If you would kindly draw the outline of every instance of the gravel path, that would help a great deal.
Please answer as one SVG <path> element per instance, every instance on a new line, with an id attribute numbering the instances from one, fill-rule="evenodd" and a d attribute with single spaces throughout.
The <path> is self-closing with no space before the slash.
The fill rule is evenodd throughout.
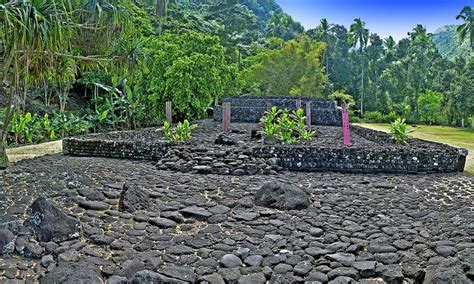
<path id="1" fill-rule="evenodd" d="M 70 276 L 81 271 L 81 265 L 92 264 L 96 268 L 86 270 L 91 273 L 97 270 L 97 279 L 109 279 L 117 281 L 170 278 L 176 283 L 193 282 L 226 283 L 301 283 L 308 281 L 339 283 L 353 283 L 367 279 L 382 281 L 365 283 L 420 283 L 424 279 L 430 283 L 441 283 L 438 278 L 449 277 L 468 284 L 474 275 L 474 178 L 461 174 L 410 176 L 386 175 L 353 175 L 329 173 L 283 173 L 278 175 L 232 176 L 186 174 L 159 170 L 150 162 L 89 158 L 79 158 L 54 155 L 19 162 L 0 174 L 0 228 L 9 228 L 37 251 L 36 257 L 27 257 L 14 253 L 0 257 L 0 282 L 7 279 L 27 279 L 33 282 L 44 275 L 57 275 L 56 265 L 65 272 L 72 263 L 79 265 Z M 38 196 L 43 196 L 81 221 L 84 230 L 81 238 L 61 243 L 37 243 L 22 224 L 26 217 L 27 208 Z M 310 194 L 311 206 L 304 210 L 281 211 L 255 206 L 253 200 L 255 192 L 264 184 L 273 181 L 280 181 L 298 186 Z M 147 209 L 128 213 L 119 211 L 119 200 L 123 184 L 144 190 L 153 202 Z"/>

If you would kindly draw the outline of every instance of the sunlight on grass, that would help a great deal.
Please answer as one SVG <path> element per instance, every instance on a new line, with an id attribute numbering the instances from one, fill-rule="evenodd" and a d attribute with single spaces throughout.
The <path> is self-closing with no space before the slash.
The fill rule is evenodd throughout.
<path id="1" fill-rule="evenodd" d="M 62 152 L 62 140 L 57 141 L 39 144 L 7 149 L 7 154 L 10 162 L 14 163 L 25 159 L 30 159 L 41 156 L 54 154 Z"/>
<path id="2" fill-rule="evenodd" d="M 460 128 L 437 126 L 430 126 L 423 125 L 415 127 L 410 126 L 409 129 L 414 131 L 410 134 L 416 138 L 432 141 L 447 144 L 456 147 L 468 149 L 469 153 L 465 170 L 468 174 L 474 175 L 474 129 Z M 354 125 L 358 125 L 377 130 L 388 132 L 389 130 L 389 124 L 369 123 L 358 123 Z"/>

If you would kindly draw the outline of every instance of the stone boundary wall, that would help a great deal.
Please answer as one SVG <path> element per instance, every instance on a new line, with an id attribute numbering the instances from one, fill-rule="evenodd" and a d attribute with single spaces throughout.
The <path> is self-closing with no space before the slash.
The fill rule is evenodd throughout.
<path id="1" fill-rule="evenodd" d="M 232 97 L 224 99 L 224 103 L 228 102 L 231 103 L 231 122 L 242 123 L 257 123 L 267 110 L 267 103 L 282 109 L 296 110 L 296 97 L 251 97 L 245 96 L 243 97 Z M 315 98 L 301 98 L 302 105 L 302 109 L 305 109 L 305 102 L 311 102 L 311 119 L 313 125 L 332 126 L 341 126 L 342 124 L 341 110 L 337 108 L 337 102 Z M 222 121 L 222 106 L 217 106 L 214 111 L 213 117 L 215 121 Z"/>
<path id="2" fill-rule="evenodd" d="M 165 142 L 151 143 L 147 143 L 139 141 L 132 141 L 108 140 L 96 138 L 96 139 L 67 138 L 63 140 L 63 155 L 94 157 L 100 157 L 124 159 L 154 160 L 158 160 L 165 156 L 168 151 L 171 144 Z"/>
<path id="3" fill-rule="evenodd" d="M 352 132 L 374 142 L 379 143 L 377 147 L 357 146 L 312 147 L 301 145 L 267 145 L 245 149 L 235 146 L 228 146 L 227 150 L 200 147 L 198 148 L 187 145 L 180 145 L 162 141 L 153 143 L 118 140 L 109 140 L 97 137 L 69 138 L 63 140 L 63 151 L 64 155 L 129 159 L 150 160 L 157 161 L 157 165 L 160 169 L 184 172 L 194 172 L 208 174 L 229 174 L 234 175 L 273 174 L 281 170 L 296 171 L 330 171 L 354 173 L 390 173 L 405 174 L 463 172 L 468 150 L 451 147 L 447 145 L 415 139 L 412 146 L 404 147 L 390 143 L 390 136 L 386 133 L 376 131 L 361 127 L 352 126 Z"/>
<path id="4" fill-rule="evenodd" d="M 291 147 L 285 146 L 273 147 L 267 146 L 257 150 L 257 155 L 262 157 L 271 158 L 273 157 L 278 159 L 278 164 L 286 170 L 293 171 L 330 171 L 354 173 L 389 173 L 406 174 L 429 173 L 446 173 L 450 172 L 463 171 L 464 165 L 460 168 L 459 162 L 461 158 L 457 149 L 450 151 L 439 151 L 435 149 L 416 149 L 378 148 L 369 149 L 351 148 L 329 148 L 299 147 Z"/>

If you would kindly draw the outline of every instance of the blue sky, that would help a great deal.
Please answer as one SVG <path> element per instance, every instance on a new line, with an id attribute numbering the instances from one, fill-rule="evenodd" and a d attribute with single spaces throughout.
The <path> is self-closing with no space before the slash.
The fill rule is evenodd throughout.
<path id="1" fill-rule="evenodd" d="M 275 0 L 280 4 L 284 11 L 290 15 L 308 29 L 313 28 L 319 24 L 320 19 L 327 18 L 330 23 L 335 23 L 342 24 L 349 27 L 355 17 L 359 17 L 366 22 L 366 25 L 369 30 L 378 34 L 383 38 L 391 35 L 398 40 L 404 37 L 418 24 L 422 24 L 426 26 L 429 32 L 433 32 L 438 28 L 447 24 L 458 24 L 462 22 L 455 20 L 456 16 L 462 8 L 467 5 L 474 6 L 474 0 L 434 0 L 430 1 L 414 0 L 409 1 L 405 0 L 396 1 L 390 0 L 386 1 L 378 0 Z"/>

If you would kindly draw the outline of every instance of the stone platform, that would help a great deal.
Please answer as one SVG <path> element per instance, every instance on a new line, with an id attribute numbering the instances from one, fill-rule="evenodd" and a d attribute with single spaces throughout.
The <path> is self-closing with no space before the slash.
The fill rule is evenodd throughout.
<path id="1" fill-rule="evenodd" d="M 192 172 L 239 175 L 269 174 L 285 170 L 306 172 L 331 171 L 353 173 L 391 173 L 414 174 L 439 173 L 463 171 L 468 150 L 455 148 L 447 145 L 412 138 L 407 145 L 399 145 L 392 142 L 389 134 L 356 126 L 352 126 L 352 146 L 345 146 L 342 142 L 342 127 L 317 126 L 315 138 L 309 142 L 293 145 L 268 144 L 251 137 L 252 130 L 260 130 L 260 125 L 247 123 L 231 123 L 231 132 L 226 136 L 234 145 L 221 145 L 214 143 L 222 133 L 220 123 L 207 120 L 196 122 L 199 126 L 189 143 L 177 144 L 163 140 L 160 133 L 154 129 L 93 135 L 63 139 L 63 149 L 65 154 L 75 156 L 102 157 L 128 159 L 142 159 L 156 161 L 159 169 L 183 172 Z"/>

